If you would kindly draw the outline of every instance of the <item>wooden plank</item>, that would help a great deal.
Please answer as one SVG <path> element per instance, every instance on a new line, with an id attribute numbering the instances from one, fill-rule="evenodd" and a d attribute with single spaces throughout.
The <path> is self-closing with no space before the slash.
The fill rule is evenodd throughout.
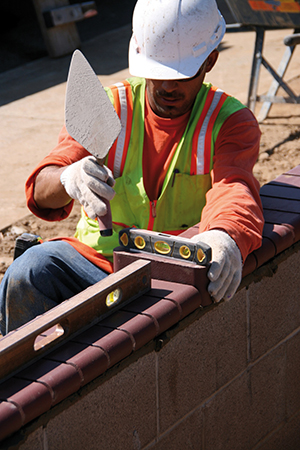
<path id="1" fill-rule="evenodd" d="M 59 7 L 66 6 L 70 4 L 68 0 L 32 0 L 36 11 L 38 21 L 45 43 L 48 52 L 51 57 L 58 57 L 72 53 L 76 48 L 80 47 L 80 38 L 75 23 L 69 23 L 51 28 L 47 28 L 44 21 L 43 12 Z"/>
<path id="2" fill-rule="evenodd" d="M 15 331 L 10 333 L 0 340 L 0 380 L 2 381 L 46 354 L 67 340 L 87 329 L 107 316 L 150 290 L 151 286 L 151 264 L 147 261 L 136 261 L 117 273 L 112 274 L 75 296 L 67 300 L 26 324 Z M 112 299 L 111 293 L 119 290 L 120 294 L 119 301 L 109 305 L 107 298 Z M 51 330 L 50 335 L 46 330 Z"/>

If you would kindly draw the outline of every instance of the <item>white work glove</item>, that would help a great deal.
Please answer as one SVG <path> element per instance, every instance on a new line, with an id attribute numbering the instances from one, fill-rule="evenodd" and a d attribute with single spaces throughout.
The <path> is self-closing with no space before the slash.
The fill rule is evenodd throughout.
<path id="1" fill-rule="evenodd" d="M 94 219 L 105 215 L 108 209 L 102 199 L 105 199 L 109 201 L 113 199 L 115 192 L 112 188 L 114 181 L 112 173 L 106 166 L 100 166 L 97 162 L 96 158 L 92 156 L 88 156 L 68 166 L 62 173 L 60 179 L 68 195 L 73 199 L 78 200 L 83 207 L 90 218 Z"/>
<path id="2" fill-rule="evenodd" d="M 210 246 L 212 250 L 212 261 L 207 274 L 210 281 L 208 288 L 209 294 L 213 297 L 215 302 L 219 302 L 223 298 L 226 300 L 231 298 L 236 291 L 241 281 L 242 275 L 242 259 L 240 251 L 234 240 L 225 232 L 218 230 L 211 230 L 195 235 L 191 240 L 195 242 L 203 242 Z"/>

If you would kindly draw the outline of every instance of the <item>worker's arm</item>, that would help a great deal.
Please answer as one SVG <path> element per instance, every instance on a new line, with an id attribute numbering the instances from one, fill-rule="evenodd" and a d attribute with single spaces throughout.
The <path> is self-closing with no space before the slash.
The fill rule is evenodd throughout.
<path id="1" fill-rule="evenodd" d="M 212 263 L 208 271 L 209 284 L 208 290 L 215 300 L 219 301 L 223 298 L 227 299 L 233 296 L 240 283 L 242 275 L 242 263 L 249 253 L 260 246 L 264 219 L 259 194 L 259 184 L 253 175 L 252 170 L 257 159 L 259 150 L 260 132 L 256 119 L 249 110 L 244 109 L 230 116 L 223 125 L 220 131 L 215 147 L 214 164 L 212 174 L 212 188 L 208 191 L 206 205 L 203 210 L 199 229 L 200 233 L 193 238 L 212 246 Z"/>
<path id="2" fill-rule="evenodd" d="M 34 201 L 38 208 L 45 209 L 57 209 L 62 208 L 69 204 L 72 200 L 66 191 L 60 180 L 61 175 L 64 170 L 66 166 L 62 167 L 51 165 L 43 168 L 38 174 L 35 179 L 34 188 Z"/>
<path id="3" fill-rule="evenodd" d="M 69 211 L 69 205 L 72 205 L 72 199 L 78 201 L 84 208 L 87 214 L 93 219 L 105 215 L 107 211 L 106 204 L 102 199 L 110 200 L 114 197 L 115 193 L 112 187 L 114 183 L 113 177 L 111 172 L 107 167 L 99 165 L 94 157 L 88 154 L 85 149 L 81 146 L 68 135 L 65 129 L 63 129 L 59 140 L 59 144 L 54 151 L 43 160 L 41 164 L 30 177 L 26 185 L 28 197 L 28 205 L 33 212 L 40 217 L 50 220 L 58 220 L 62 218 L 61 214 L 68 215 Z"/>
<path id="4" fill-rule="evenodd" d="M 226 120 L 219 133 L 215 146 L 215 151 L 212 175 L 212 188 L 208 191 L 206 205 L 203 209 L 200 226 L 200 232 L 212 229 L 220 229 L 226 231 L 237 244 L 241 252 L 243 261 L 246 259 L 247 255 L 261 245 L 262 231 L 264 222 L 261 202 L 259 194 L 260 185 L 253 175 L 253 169 L 258 157 L 261 132 L 257 122 L 251 111 L 245 108 L 235 113 Z"/>
<path id="5" fill-rule="evenodd" d="M 83 158 L 90 154 L 67 133 L 65 125 L 59 134 L 57 146 L 40 162 L 31 174 L 26 182 L 25 189 L 26 198 L 28 207 L 32 213 L 41 218 L 47 220 L 52 221 L 65 219 L 70 213 L 72 209 L 73 203 L 66 191 L 60 180 L 61 173 L 66 167 Z"/>

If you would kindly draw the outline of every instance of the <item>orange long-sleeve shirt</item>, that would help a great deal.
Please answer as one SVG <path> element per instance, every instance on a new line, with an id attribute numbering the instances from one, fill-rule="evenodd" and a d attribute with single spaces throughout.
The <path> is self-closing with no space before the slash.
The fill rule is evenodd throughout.
<path id="1" fill-rule="evenodd" d="M 259 184 L 251 172 L 257 159 L 259 148 L 260 132 L 256 119 L 250 111 L 245 108 L 231 115 L 224 123 L 219 133 L 215 146 L 214 165 L 212 173 L 212 187 L 207 194 L 207 202 L 202 212 L 199 233 L 210 229 L 221 229 L 227 232 L 236 242 L 239 247 L 244 261 L 249 253 L 260 246 L 263 223 L 263 216 L 259 193 Z M 177 119 L 162 119 L 154 114 L 146 101 L 145 118 L 145 133 L 143 163 L 145 188 L 150 198 L 158 196 L 172 153 L 186 126 L 189 117 L 188 113 Z M 88 155 L 87 151 L 69 136 L 64 126 L 59 136 L 58 145 L 35 169 L 26 182 L 26 191 L 27 205 L 32 212 L 39 217 L 51 221 L 62 220 L 68 216 L 73 206 L 72 202 L 64 207 L 57 209 L 39 209 L 34 200 L 34 186 L 35 178 L 42 168 L 49 165 L 55 165 L 62 166 L 71 164 Z M 83 244 L 74 238 L 60 238 L 68 241 L 72 245 L 85 257 L 108 272 L 112 272 L 112 264 L 93 249 Z"/>
<path id="2" fill-rule="evenodd" d="M 261 134 L 256 120 L 250 110 L 244 109 L 229 117 L 224 123 L 216 141 L 214 159 L 214 164 L 212 172 L 212 187 L 206 194 L 206 204 L 203 210 L 199 230 L 201 232 L 212 229 L 221 229 L 227 232 L 236 242 L 241 252 L 243 260 L 253 251 L 261 245 L 261 238 L 264 222 L 261 202 L 259 194 L 259 184 L 253 175 L 252 170 L 258 156 L 260 138 Z"/>

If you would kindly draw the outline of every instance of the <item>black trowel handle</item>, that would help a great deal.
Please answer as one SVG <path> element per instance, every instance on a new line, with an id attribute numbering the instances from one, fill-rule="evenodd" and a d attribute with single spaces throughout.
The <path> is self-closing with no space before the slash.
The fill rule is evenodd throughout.
<path id="1" fill-rule="evenodd" d="M 101 200 L 106 204 L 107 208 L 107 213 L 106 215 L 101 217 L 97 217 L 98 222 L 101 236 L 106 237 L 113 235 L 112 234 L 112 220 L 110 204 L 108 200 L 104 199 Z"/>

